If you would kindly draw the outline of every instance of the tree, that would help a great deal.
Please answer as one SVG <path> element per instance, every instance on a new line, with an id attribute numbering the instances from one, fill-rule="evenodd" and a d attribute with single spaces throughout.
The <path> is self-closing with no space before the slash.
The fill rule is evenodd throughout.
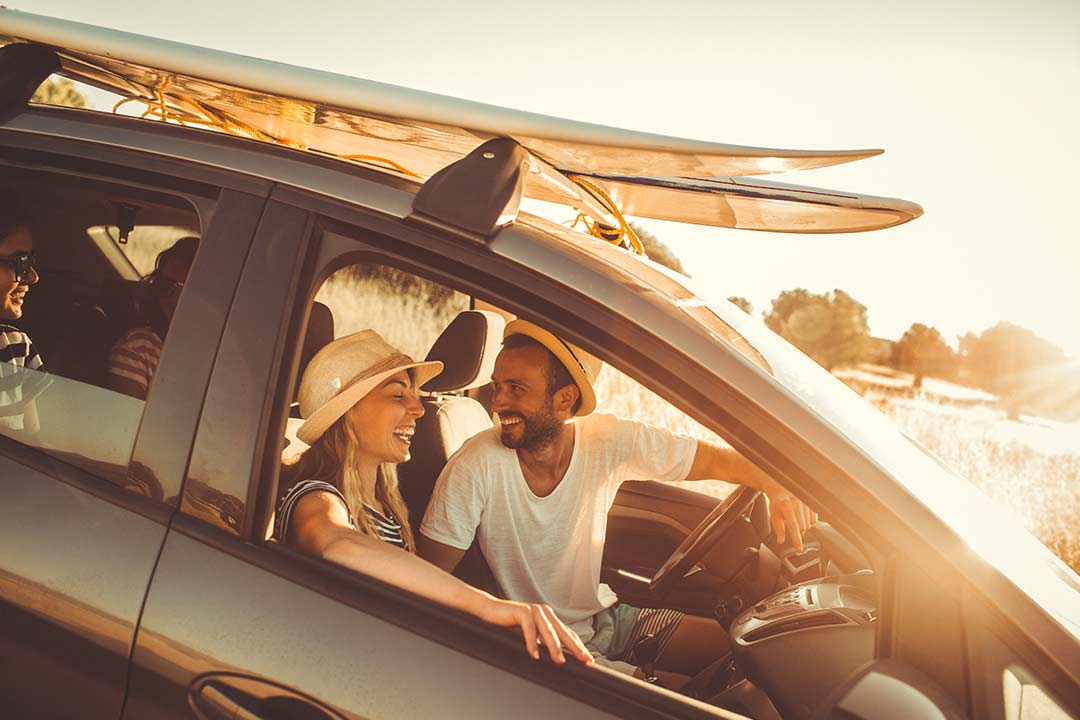
<path id="1" fill-rule="evenodd" d="M 42 83 L 32 97 L 31 102 L 46 104 L 81 108 L 86 106 L 86 98 L 76 87 L 74 82 L 65 78 L 52 76 Z"/>
<path id="2" fill-rule="evenodd" d="M 753 311 L 751 302 L 746 298 L 739 296 L 732 296 L 726 299 L 730 302 L 738 307 L 748 314 L 752 314 Z"/>
<path id="3" fill-rule="evenodd" d="M 639 225 L 634 223 L 629 224 L 640 240 L 649 258 L 681 274 L 689 276 L 682 264 L 673 251 L 669 248 L 653 234 Z"/>
<path id="4" fill-rule="evenodd" d="M 1066 357 L 1061 348 L 1028 329 L 1006 322 L 1001 322 L 977 335 L 969 332 L 961 338 L 959 346 L 963 367 L 970 381 L 1000 397 L 1012 419 L 1018 417 L 1021 407 L 1028 405 L 1039 406 L 1052 403 L 1060 389 L 1055 369 L 1066 364 Z"/>
<path id="5" fill-rule="evenodd" d="M 914 323 L 892 347 L 891 363 L 894 367 L 914 373 L 913 387 L 921 388 L 925 375 L 948 379 L 954 377 L 957 367 L 957 357 L 938 330 L 920 323 Z"/>
<path id="6" fill-rule="evenodd" d="M 816 294 L 800 288 L 783 292 L 772 301 L 772 306 L 765 318 L 766 325 L 782 336 L 828 370 L 862 361 L 867 357 L 870 339 L 866 307 L 838 288 L 828 294 Z"/>

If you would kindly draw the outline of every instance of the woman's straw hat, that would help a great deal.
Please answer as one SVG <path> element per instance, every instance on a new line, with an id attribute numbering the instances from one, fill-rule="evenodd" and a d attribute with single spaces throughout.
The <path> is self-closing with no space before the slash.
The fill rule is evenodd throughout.
<path id="1" fill-rule="evenodd" d="M 530 322 L 523 320 L 513 320 L 506 325 L 504 332 L 504 339 L 515 334 L 525 335 L 537 341 L 553 353 L 558 360 L 565 366 L 580 391 L 581 403 L 575 415 L 584 417 L 594 411 L 596 404 L 596 398 L 593 385 L 603 365 L 602 361 L 579 347 L 563 340 L 546 330 Z"/>
<path id="2" fill-rule="evenodd" d="M 303 374 L 298 395 L 300 414 L 306 420 L 298 429 L 297 438 L 310 445 L 366 395 L 387 379 L 400 371 L 411 369 L 414 385 L 418 388 L 443 370 L 442 362 L 417 362 L 389 344 L 375 330 L 364 330 L 335 340 L 323 347 L 311 360 Z"/>

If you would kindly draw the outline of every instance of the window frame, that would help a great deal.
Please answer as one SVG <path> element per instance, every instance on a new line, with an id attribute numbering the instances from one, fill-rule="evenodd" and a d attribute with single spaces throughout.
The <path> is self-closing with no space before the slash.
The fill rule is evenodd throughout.
<path id="1" fill-rule="evenodd" d="M 198 216 L 204 241 L 178 306 L 154 384 L 144 406 L 127 467 L 127 473 L 161 492 L 154 500 L 122 489 L 87 470 L 66 463 L 44 451 L 5 438 L 0 448 L 12 448 L 4 454 L 53 478 L 163 523 L 167 521 L 180 499 L 180 484 L 193 440 L 206 382 L 220 336 L 213 333 L 214 326 L 223 323 L 247 248 L 244 238 L 245 225 L 249 244 L 271 183 L 153 152 L 153 147 L 137 148 L 110 145 L 111 131 L 91 116 L 75 118 L 69 113 L 64 119 L 65 132 L 58 137 L 49 133 L 48 111 L 33 110 L 16 116 L 15 121 L 40 127 L 41 133 L 16 132 L 0 124 L 0 165 L 148 190 L 185 199 Z M 189 339 L 192 335 L 209 339 L 192 347 Z"/>

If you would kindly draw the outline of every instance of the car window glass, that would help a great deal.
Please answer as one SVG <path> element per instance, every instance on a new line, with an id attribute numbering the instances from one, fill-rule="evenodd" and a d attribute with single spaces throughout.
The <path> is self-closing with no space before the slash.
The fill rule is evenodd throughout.
<path id="1" fill-rule="evenodd" d="M 98 248 L 120 275 L 126 279 L 135 280 L 145 277 L 153 272 L 158 254 L 175 244 L 180 238 L 198 233 L 191 227 L 146 224 L 133 227 L 125 234 L 117 225 L 99 225 L 86 228 L 86 233 L 94 241 Z"/>
<path id="2" fill-rule="evenodd" d="M 0 294 L 23 299 L 14 310 L 9 301 L 1 317 L 3 356 L 0 366 L 0 433 L 123 487 L 151 496 L 160 496 L 160 489 L 137 486 L 128 477 L 127 469 L 145 403 L 164 344 L 170 319 L 183 293 L 188 268 L 199 243 L 200 216 L 193 206 L 182 198 L 96 180 L 13 168 L 6 169 L 0 190 L 14 197 L 29 231 L 37 271 L 17 280 L 14 266 L 0 262 Z M 174 247 L 179 237 L 190 237 L 163 262 L 156 262 L 163 248 Z M 118 225 L 132 224 L 122 241 Z"/>
<path id="3" fill-rule="evenodd" d="M 459 312 L 469 308 L 469 297 L 437 283 L 389 266 L 365 263 L 348 265 L 333 273 L 320 287 L 314 301 L 328 307 L 333 321 L 333 334 L 336 339 L 364 329 L 373 329 L 391 344 L 417 360 L 423 359 L 438 336 Z M 286 437 L 288 441 L 282 456 L 288 460 L 294 459 L 308 447 L 295 437 L 295 432 L 301 423 L 298 408 L 294 407 L 287 425 Z"/>
<path id="4" fill-rule="evenodd" d="M 1013 667 L 1005 670 L 1003 674 L 1003 687 L 1005 716 L 1005 720 L 1070 720 L 1074 717 L 1069 714 L 1052 700 L 1040 686 L 1031 680 L 1026 672 L 1019 668 Z"/>
<path id="5" fill-rule="evenodd" d="M 336 338 L 365 329 L 374 329 L 390 343 L 416 359 L 424 357 L 439 334 L 460 311 L 469 308 L 469 297 L 429 280 L 389 266 L 369 263 L 349 265 L 335 272 L 321 286 L 315 300 L 329 306 L 333 314 Z"/>

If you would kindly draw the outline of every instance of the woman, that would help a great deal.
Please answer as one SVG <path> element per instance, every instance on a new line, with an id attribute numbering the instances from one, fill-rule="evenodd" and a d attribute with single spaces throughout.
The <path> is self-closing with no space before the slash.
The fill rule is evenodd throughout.
<path id="1" fill-rule="evenodd" d="M 160 359 L 166 335 L 199 245 L 199 237 L 188 236 L 181 238 L 157 255 L 154 271 L 143 280 L 148 296 L 141 309 L 147 324 L 130 329 L 116 341 L 109 353 L 107 371 L 107 384 L 110 389 L 145 401 Z"/>
<path id="2" fill-rule="evenodd" d="M 41 359 L 27 334 L 3 321 L 22 318 L 24 301 L 30 287 L 38 282 L 39 278 L 34 262 L 32 238 L 25 214 L 14 194 L 0 191 L 0 427 L 12 430 L 36 430 L 38 425 L 34 399 L 48 382 L 44 375 L 23 372 L 19 368 L 43 371 Z"/>
<path id="3" fill-rule="evenodd" d="M 425 413 L 415 390 L 443 370 L 441 362 L 416 362 L 385 342 L 375 331 L 367 330 L 337 339 L 318 352 L 305 370 L 299 390 L 300 412 L 305 419 L 296 436 L 311 447 L 282 473 L 285 493 L 277 511 L 275 536 L 311 556 L 327 559 L 468 613 L 495 625 L 520 628 L 531 657 L 539 658 L 538 643 L 546 646 L 555 662 L 565 662 L 563 644 L 579 660 L 591 663 L 591 657 L 575 633 L 562 624 L 547 605 L 507 602 L 466 584 L 416 556 L 407 510 L 397 487 L 395 464 L 407 461 L 417 419 Z"/>

